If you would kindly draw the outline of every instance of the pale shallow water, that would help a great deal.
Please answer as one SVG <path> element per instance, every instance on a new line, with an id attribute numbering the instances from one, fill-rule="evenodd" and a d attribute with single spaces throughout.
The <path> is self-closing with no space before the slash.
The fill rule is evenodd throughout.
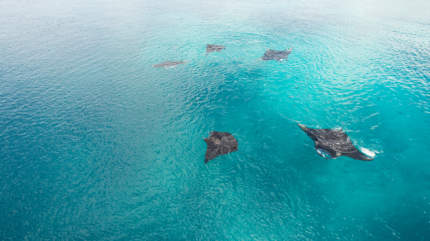
<path id="1" fill-rule="evenodd" d="M 2 0 L 0 7 L 0 240 L 430 240 L 430 29 L 429 4 L 424 1 L 404 1 L 378 3 L 355 1 L 205 1 L 62 1 L 35 2 Z M 376 154 L 373 162 L 363 162 L 343 157 L 330 160 L 322 159 L 314 149 L 312 141 L 297 126 L 297 121 L 312 127 L 330 128 L 339 127 L 345 129 L 355 144 Z M 239 151 L 204 164 L 205 144 L 203 139 L 213 130 L 231 132 L 239 141 Z M 282 49 L 293 47 L 287 62 L 266 62 L 259 59 L 267 48 Z M 173 69 L 155 69 L 153 65 L 167 60 L 188 62 Z M 226 45 L 224 52 L 205 54 L 206 43 Z"/>

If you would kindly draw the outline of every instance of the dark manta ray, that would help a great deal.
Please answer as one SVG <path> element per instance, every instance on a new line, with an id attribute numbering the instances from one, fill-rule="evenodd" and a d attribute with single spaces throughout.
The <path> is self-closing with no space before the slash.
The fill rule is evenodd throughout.
<path id="1" fill-rule="evenodd" d="M 161 63 L 160 63 L 152 66 L 155 68 L 159 68 L 163 67 L 166 68 L 175 67 L 176 65 L 183 64 L 186 62 L 184 61 L 168 61 Z"/>
<path id="2" fill-rule="evenodd" d="M 299 127 L 314 141 L 315 147 L 317 151 L 321 156 L 326 157 L 322 154 L 327 153 L 331 158 L 335 158 L 341 156 L 346 156 L 350 157 L 354 159 L 368 161 L 373 160 L 373 158 L 365 155 L 358 150 L 352 143 L 350 139 L 345 132 L 341 129 L 312 129 L 305 126 L 299 123 Z"/>
<path id="3" fill-rule="evenodd" d="M 212 131 L 209 137 L 204 139 L 207 145 L 207 148 L 205 158 L 205 163 L 206 163 L 211 160 L 220 155 L 221 155 L 236 151 L 238 150 L 238 143 L 236 139 L 235 139 L 233 135 L 227 132 L 220 132 Z"/>
<path id="4" fill-rule="evenodd" d="M 278 61 L 287 60 L 288 56 L 292 51 L 291 47 L 290 49 L 286 50 L 273 50 L 271 49 L 267 50 L 262 58 L 264 60 L 274 60 Z"/>
<path id="5" fill-rule="evenodd" d="M 217 51 L 216 52 L 222 51 L 221 50 L 225 49 L 225 46 L 220 45 L 208 44 L 207 43 L 206 50 L 207 53 L 213 52 Z"/>

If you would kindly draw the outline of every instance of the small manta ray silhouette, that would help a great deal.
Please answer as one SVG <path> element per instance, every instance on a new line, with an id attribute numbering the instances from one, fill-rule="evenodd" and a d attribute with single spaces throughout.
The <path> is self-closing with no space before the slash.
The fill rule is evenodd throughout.
<path id="1" fill-rule="evenodd" d="M 161 63 L 160 63 L 152 66 L 155 68 L 163 68 L 161 67 L 167 68 L 171 68 L 176 66 L 180 64 L 184 64 L 186 62 L 184 61 L 168 61 Z"/>
<path id="2" fill-rule="evenodd" d="M 207 44 L 206 49 L 206 53 L 215 52 L 219 52 L 224 49 L 225 49 L 225 46 L 212 44 Z"/>
<path id="3" fill-rule="evenodd" d="M 287 60 L 288 56 L 292 51 L 292 48 L 291 48 L 287 50 L 274 50 L 270 49 L 265 52 L 262 58 L 262 60 L 273 60 L 280 61 Z"/>
<path id="4" fill-rule="evenodd" d="M 238 143 L 236 139 L 235 139 L 233 135 L 227 132 L 222 132 L 212 131 L 209 137 L 204 139 L 207 145 L 207 148 L 205 156 L 205 163 L 206 163 L 220 155 L 221 155 L 236 151 L 238 150 Z"/>

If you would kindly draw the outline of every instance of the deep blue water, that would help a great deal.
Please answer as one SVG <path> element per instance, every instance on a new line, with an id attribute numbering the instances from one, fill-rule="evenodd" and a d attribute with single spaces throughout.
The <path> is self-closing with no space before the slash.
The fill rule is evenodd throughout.
<path id="1" fill-rule="evenodd" d="M 226 1 L 136 1 L 101 0 L 93 1 L 24 1 L 0 0 L 0 240 L 379 240 L 430 240 L 430 27 L 429 4 L 424 1 L 304 1 Z M 310 139 L 297 126 L 297 121 L 311 127 L 328 128 L 341 127 L 348 133 L 355 145 L 376 152 L 373 162 L 363 162 L 344 157 L 327 160 L 317 154 Z M 213 130 L 232 132 L 239 142 L 239 151 L 219 157 L 204 165 L 205 144 L 203 140 Z M 291 47 L 293 51 L 286 62 L 260 61 L 266 48 L 283 49 Z M 186 60 L 186 64 L 168 69 L 155 69 L 152 65 L 168 60 Z M 206 43 L 226 45 L 224 52 L 205 54 Z"/>

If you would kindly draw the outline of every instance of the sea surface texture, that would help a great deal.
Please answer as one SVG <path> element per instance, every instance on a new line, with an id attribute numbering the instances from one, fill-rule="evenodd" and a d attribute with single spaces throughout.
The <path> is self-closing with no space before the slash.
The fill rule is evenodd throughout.
<path id="1" fill-rule="evenodd" d="M 143 0 L 46 1 L 0 0 L 0 240 L 274 240 L 429 241 L 430 237 L 430 6 L 429 1 L 281 0 L 209 0 L 155 1 Z M 344 157 L 325 159 L 315 151 L 312 141 L 296 124 L 301 123 L 313 128 L 343 128 L 356 146 L 375 153 L 374 161 L 366 162 Z M 218 157 L 205 164 L 206 138 L 213 130 L 232 133 L 239 143 L 238 151 Z M 261 61 L 266 49 L 283 50 L 293 48 L 287 61 Z M 167 61 L 186 61 L 172 68 L 156 68 L 152 66 Z M 206 44 L 225 45 L 225 50 L 206 54 Z"/>

